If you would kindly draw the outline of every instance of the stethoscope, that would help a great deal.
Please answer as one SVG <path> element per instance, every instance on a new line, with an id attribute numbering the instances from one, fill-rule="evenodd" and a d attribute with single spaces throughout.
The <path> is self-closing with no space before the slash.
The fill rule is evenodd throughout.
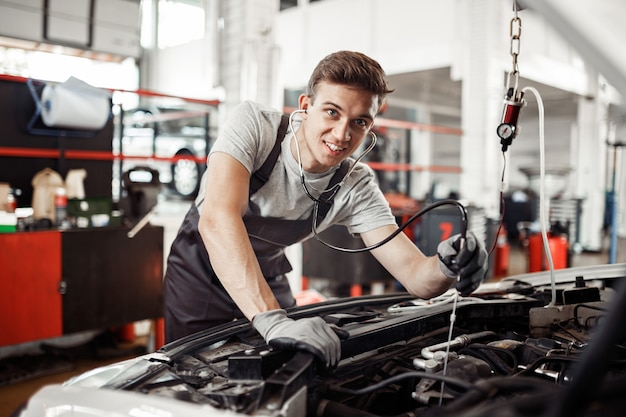
<path id="1" fill-rule="evenodd" d="M 296 132 L 293 127 L 293 116 L 298 113 L 306 113 L 305 109 L 298 109 L 289 114 L 289 128 L 292 133 L 292 138 L 295 142 L 301 184 L 305 193 L 314 203 L 312 219 L 312 233 L 319 242 L 330 248 L 341 252 L 352 253 L 357 253 L 369 251 L 380 247 L 390 241 L 398 235 L 415 220 L 430 211 L 443 205 L 453 205 L 460 209 L 462 220 L 461 224 L 462 226 L 461 236 L 465 238 L 467 230 L 467 212 L 464 206 L 456 200 L 443 200 L 436 202 L 421 210 L 412 216 L 396 230 L 384 239 L 372 245 L 355 249 L 336 246 L 324 241 L 319 235 L 317 228 L 317 222 L 320 200 L 311 194 L 305 180 L 303 167 L 299 145 L 296 136 Z M 332 191 L 331 199 L 334 197 L 349 176 L 363 157 L 373 149 L 377 141 L 377 136 L 370 130 L 368 133 L 372 138 L 370 145 L 358 156 L 340 182 L 329 188 L 321 191 L 317 190 L 320 194 Z"/>
<path id="2" fill-rule="evenodd" d="M 292 133 L 292 140 L 294 140 L 298 162 L 299 172 L 302 186 L 305 193 L 311 200 L 318 204 L 320 203 L 319 198 L 314 197 L 310 192 L 305 180 L 299 144 L 296 136 L 296 132 L 293 127 L 293 116 L 298 113 L 306 113 L 306 109 L 299 109 L 292 112 L 289 117 L 289 128 Z M 332 198 L 341 187 L 363 157 L 373 149 L 377 142 L 377 137 L 374 132 L 370 131 L 368 133 L 372 138 L 370 145 L 355 159 L 347 173 L 344 176 L 340 182 L 331 187 L 324 190 L 314 190 L 321 194 L 331 191 L 333 191 Z"/>

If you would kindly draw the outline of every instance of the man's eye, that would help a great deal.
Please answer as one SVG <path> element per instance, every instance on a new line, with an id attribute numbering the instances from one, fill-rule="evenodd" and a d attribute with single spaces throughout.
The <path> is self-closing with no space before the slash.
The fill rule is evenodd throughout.
<path id="1" fill-rule="evenodd" d="M 333 116 L 333 117 L 337 115 L 338 114 L 336 110 L 332 109 L 328 109 L 327 112 L 327 113 L 329 116 Z"/>
<path id="2" fill-rule="evenodd" d="M 360 127 L 366 127 L 367 125 L 367 124 L 366 120 L 362 119 L 358 119 L 354 122 Z"/>

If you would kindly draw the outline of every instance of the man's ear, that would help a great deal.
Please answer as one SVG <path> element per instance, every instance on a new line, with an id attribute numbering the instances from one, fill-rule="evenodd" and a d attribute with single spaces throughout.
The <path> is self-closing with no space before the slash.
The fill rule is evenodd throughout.
<path id="1" fill-rule="evenodd" d="M 310 97 L 308 95 L 302 94 L 300 96 L 298 101 L 299 107 L 302 111 L 303 109 L 306 114 L 308 109 L 310 101 Z"/>

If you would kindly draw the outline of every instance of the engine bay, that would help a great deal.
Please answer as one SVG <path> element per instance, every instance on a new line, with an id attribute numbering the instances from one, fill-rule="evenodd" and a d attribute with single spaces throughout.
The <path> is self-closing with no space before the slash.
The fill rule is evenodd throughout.
<path id="1" fill-rule="evenodd" d="M 220 326 L 211 332 L 191 336 L 167 345 L 159 351 L 163 357 L 152 357 L 148 368 L 142 368 L 141 375 L 131 367 L 108 382 L 103 388 L 133 391 L 211 407 L 244 415 L 288 416 L 431 416 L 620 415 L 626 404 L 626 350 L 623 344 L 625 332 L 620 315 L 625 308 L 621 293 L 610 286 L 619 281 L 587 280 L 582 276 L 557 288 L 555 299 L 548 286 L 534 286 L 524 282 L 509 282 L 504 290 L 487 289 L 468 298 L 447 293 L 433 300 L 417 300 L 405 293 L 335 300 L 288 310 L 293 319 L 316 315 L 348 332 L 350 336 L 342 342 L 342 359 L 335 369 L 325 369 L 310 353 L 272 350 L 246 321 Z"/>

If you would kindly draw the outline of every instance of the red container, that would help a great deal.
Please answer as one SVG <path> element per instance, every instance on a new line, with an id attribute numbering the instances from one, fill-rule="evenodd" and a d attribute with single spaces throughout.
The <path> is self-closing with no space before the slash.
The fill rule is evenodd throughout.
<path id="1" fill-rule="evenodd" d="M 495 249 L 494 278 L 501 278 L 507 275 L 509 270 L 510 249 L 510 245 L 506 242 L 502 244 L 498 243 Z"/>
<path id="2" fill-rule="evenodd" d="M 534 234 L 528 237 L 528 272 L 537 272 L 549 269 L 549 264 L 546 257 L 542 238 L 542 234 Z M 554 269 L 560 269 L 567 268 L 568 264 L 568 241 L 566 236 L 562 235 L 553 235 L 548 232 L 548 244 L 554 265 Z"/>

